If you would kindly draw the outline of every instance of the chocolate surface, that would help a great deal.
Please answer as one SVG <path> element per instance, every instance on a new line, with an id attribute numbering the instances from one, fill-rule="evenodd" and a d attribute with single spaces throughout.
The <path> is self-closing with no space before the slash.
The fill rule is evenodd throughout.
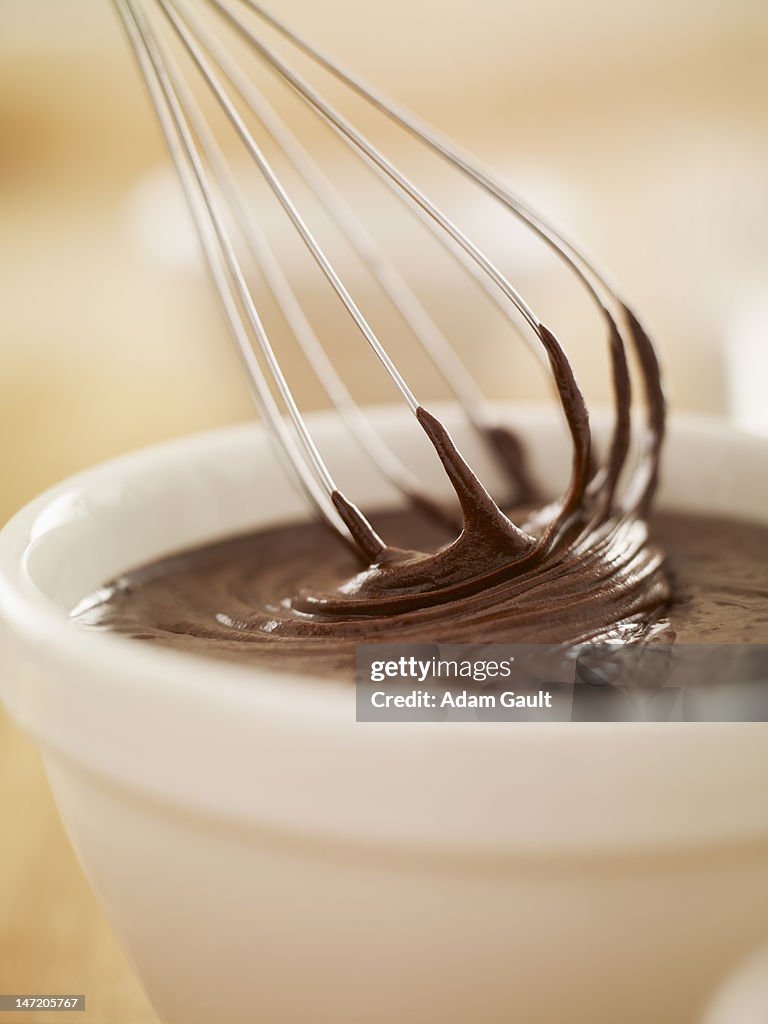
<path id="1" fill-rule="evenodd" d="M 457 600 L 394 613 L 369 607 L 365 614 L 351 615 L 343 609 L 319 614 L 296 610 L 296 595 L 307 590 L 328 594 L 356 575 L 357 557 L 319 523 L 286 524 L 203 547 L 146 566 L 117 580 L 83 605 L 77 616 L 79 622 L 190 651 L 315 674 L 351 671 L 355 643 L 365 640 L 459 642 L 555 642 L 589 638 L 658 639 L 697 642 L 768 642 L 768 527 L 726 519 L 667 514 L 653 517 L 649 542 L 642 522 L 609 526 L 600 543 L 568 551 L 544 573 L 534 569 Z M 377 527 L 405 549 L 432 549 L 449 541 L 448 529 L 417 513 L 399 511 L 372 516 Z M 667 571 L 662 567 L 660 549 L 668 552 Z M 668 574 L 673 580 L 674 596 L 671 600 Z"/>
<path id="2" fill-rule="evenodd" d="M 722 521 L 660 518 L 652 539 L 647 520 L 657 481 L 666 414 L 659 369 L 650 340 L 633 314 L 621 304 L 615 318 L 603 305 L 614 397 L 614 425 L 605 454 L 599 455 L 593 446 L 586 406 L 568 359 L 554 335 L 540 322 L 535 331 L 548 359 L 572 448 L 570 480 L 564 493 L 553 501 L 530 504 L 533 490 L 522 444 L 500 424 L 487 424 L 483 433 L 524 506 L 504 513 L 469 467 L 440 420 L 420 406 L 414 410 L 456 493 L 461 514 L 452 528 L 450 515 L 436 514 L 433 501 L 412 495 L 411 510 L 367 517 L 336 489 L 329 496 L 342 528 L 336 532 L 326 523 L 282 526 L 182 555 L 139 570 L 107 586 L 75 610 L 79 622 L 114 629 L 136 637 L 234 657 L 257 659 L 301 671 L 328 671 L 350 663 L 355 643 L 373 640 L 536 643 L 600 641 L 642 642 L 682 630 L 688 639 L 745 639 L 744 605 L 750 622 L 764 613 L 748 579 L 764 558 L 766 531 Z M 646 410 L 639 451 L 629 466 L 632 394 L 627 350 L 632 350 Z M 674 541 L 679 579 L 674 591 L 664 554 L 665 539 Z M 688 557 L 689 549 L 706 535 L 711 554 Z M 722 600 L 723 580 L 729 579 L 733 601 Z M 736 555 L 748 538 L 754 543 L 742 561 Z M 673 607 L 671 624 L 664 616 Z"/>

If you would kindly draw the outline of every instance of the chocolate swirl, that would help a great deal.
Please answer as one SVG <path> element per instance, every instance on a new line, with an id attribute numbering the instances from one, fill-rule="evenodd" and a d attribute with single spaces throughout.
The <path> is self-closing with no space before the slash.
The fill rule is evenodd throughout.
<path id="1" fill-rule="evenodd" d="M 234 651 L 249 648 L 278 661 L 341 657 L 357 642 L 375 639 L 448 642 L 575 642 L 611 639 L 634 643 L 660 631 L 671 591 L 662 553 L 649 539 L 647 516 L 656 485 L 664 424 L 664 405 L 658 366 L 650 341 L 634 316 L 623 306 L 624 318 L 643 381 L 647 413 L 642 452 L 621 494 L 619 486 L 629 456 L 631 388 L 624 340 L 606 309 L 616 414 L 605 460 L 600 462 L 593 448 L 586 406 L 567 358 L 551 331 L 538 325 L 573 444 L 569 485 L 558 500 L 504 512 L 467 465 L 441 421 L 420 407 L 416 418 L 437 452 L 458 498 L 462 520 L 451 539 L 444 520 L 424 508 L 376 517 L 400 542 L 387 544 L 354 505 L 337 491 L 333 498 L 356 543 L 348 549 L 321 523 L 280 527 L 166 560 L 115 582 L 105 595 L 80 609 L 79 620 L 118 629 L 145 638 Z M 529 481 L 518 439 L 506 434 L 516 457 L 507 463 L 516 484 Z"/>
<path id="2" fill-rule="evenodd" d="M 617 500 L 617 487 L 629 453 L 631 389 L 626 351 L 618 326 L 605 307 L 601 307 L 608 326 L 616 421 L 604 466 L 594 459 L 587 409 L 568 360 L 554 335 L 541 323 L 537 332 L 546 352 L 571 438 L 573 453 L 570 483 L 559 501 L 532 509 L 518 525 L 500 509 L 464 460 L 441 422 L 421 407 L 416 416 L 440 458 L 458 498 L 463 519 L 459 536 L 434 554 L 388 546 L 340 493 L 334 493 L 334 502 L 368 564 L 364 570 L 341 583 L 332 591 L 308 587 L 282 601 L 280 617 L 269 629 L 275 635 L 377 636 L 415 624 L 431 629 L 435 621 L 487 615 L 494 608 L 505 639 L 550 639 L 546 618 L 567 611 L 571 638 L 617 636 L 632 640 L 646 634 L 670 595 L 660 553 L 649 545 L 645 521 L 657 481 L 665 412 L 658 365 L 650 340 L 631 311 L 622 307 L 641 373 L 648 410 L 645 449 L 628 485 L 625 501 Z"/>

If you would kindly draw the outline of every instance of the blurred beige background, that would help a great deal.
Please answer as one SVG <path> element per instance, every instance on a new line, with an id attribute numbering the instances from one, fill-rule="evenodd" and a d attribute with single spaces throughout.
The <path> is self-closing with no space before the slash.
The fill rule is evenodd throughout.
<path id="1" fill-rule="evenodd" d="M 552 0 L 391 0 L 386 4 L 281 0 L 279 10 L 288 21 L 480 156 L 584 243 L 612 270 L 659 340 L 674 407 L 726 414 L 753 429 L 765 429 L 768 236 L 768 7 L 762 0 L 609 2 Z M 44 487 L 87 464 L 144 443 L 251 417 L 254 411 L 194 250 L 157 128 L 114 13 L 107 0 L 4 0 L 0 9 L 0 523 Z M 27 741 L 0 725 L 0 816 L 6 836 L 0 856 L 0 990 L 86 991 L 91 1002 L 84 1024 L 137 1024 L 154 1021 L 86 887 L 53 813 L 37 759 Z M 331 148 L 324 133 L 302 129 L 333 175 L 356 198 L 444 324 L 492 397 L 540 398 L 548 392 L 538 373 L 508 347 L 501 323 L 428 261 L 419 261 Z M 550 322 L 567 330 L 581 380 L 595 400 L 605 402 L 604 357 L 590 321 L 539 253 L 515 241 L 506 270 L 525 295 L 548 306 Z M 350 381 L 362 400 L 387 400 L 393 394 L 351 343 L 336 313 L 327 312 L 330 350 L 349 357 Z M 299 400 L 310 408 L 325 402 L 315 382 L 289 350 L 285 356 Z M 441 395 L 434 373 L 416 361 L 410 379 L 421 398 Z M 315 312 L 327 315 L 312 279 L 297 261 L 294 278 Z M 471 221 L 472 203 L 440 181 L 441 195 Z"/>
<path id="2" fill-rule="evenodd" d="M 280 9 L 286 19 L 479 155 L 584 243 L 619 280 L 658 338 L 675 407 L 727 413 L 756 400 L 749 395 L 734 403 L 732 387 L 749 388 L 755 371 L 733 383 L 734 351 L 762 348 L 763 300 L 768 253 L 768 8 L 758 0 L 642 4 L 519 0 L 446 3 L 442 0 L 369 5 L 281 0 Z M 112 7 L 104 0 L 4 0 L 0 14 L 0 321 L 0 431 L 4 456 L 0 522 L 43 487 L 93 461 L 161 438 L 253 416 L 253 409 L 191 242 L 174 181 L 162 176 L 167 156 Z M 482 334 L 484 347 L 472 357 L 478 376 L 494 397 L 542 397 L 547 389 L 536 372 L 512 363 L 499 323 L 464 302 L 465 292 L 434 274 L 418 281 L 466 352 Z M 566 340 L 578 357 L 580 377 L 598 401 L 605 400 L 603 350 L 573 317 Z M 556 304 L 561 288 L 526 249 L 505 268 L 527 296 Z M 395 397 L 380 374 L 370 372 L 358 346 L 352 361 L 361 399 L 384 400 Z M 321 405 L 324 397 L 305 370 L 294 379 L 298 396 L 309 407 Z M 420 395 L 440 394 L 434 374 L 419 366 L 413 371 Z M 311 136 L 321 157 L 326 135 Z M 506 372 L 492 371 L 494 354 Z"/>

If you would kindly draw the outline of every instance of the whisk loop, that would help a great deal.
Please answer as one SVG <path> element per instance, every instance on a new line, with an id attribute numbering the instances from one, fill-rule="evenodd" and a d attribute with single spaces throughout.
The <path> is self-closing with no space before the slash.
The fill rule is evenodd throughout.
<path id="1" fill-rule="evenodd" d="M 460 356 L 402 273 L 296 133 L 267 98 L 225 40 L 228 31 L 301 100 L 440 243 L 450 258 L 493 299 L 515 330 L 551 370 L 570 432 L 574 454 L 571 481 L 535 549 L 551 549 L 569 528 L 585 494 L 592 495 L 591 515 L 598 519 L 612 508 L 630 442 L 630 375 L 626 351 L 630 345 L 636 354 L 648 409 L 645 452 L 625 490 L 623 510 L 644 512 L 656 482 L 664 407 L 653 348 L 643 328 L 603 272 L 546 219 L 455 146 L 327 56 L 254 0 L 114 0 L 144 77 L 200 237 L 203 252 L 257 404 L 285 462 L 318 514 L 370 562 L 381 558 L 387 546 L 362 513 L 340 491 L 307 426 L 256 305 L 231 227 L 264 281 L 325 392 L 376 466 L 412 501 L 438 515 L 445 514 L 366 418 L 336 369 L 271 246 L 222 149 L 191 83 L 203 84 L 353 323 L 436 447 L 444 443 L 438 422 L 424 409 L 308 223 L 246 119 L 252 117 L 331 218 L 450 389 L 495 458 L 503 464 L 523 493 L 530 488 L 516 438 L 500 422 Z M 265 28 L 366 102 L 493 199 L 542 239 L 577 277 L 605 322 L 615 402 L 615 422 L 611 444 L 603 466 L 593 456 L 586 406 L 562 346 L 502 271 L 463 230 L 267 40 Z M 521 558 L 530 558 L 535 540 L 506 521 L 504 537 Z M 453 448 L 455 488 L 473 472 Z M 183 54 L 185 71 L 175 53 Z"/>

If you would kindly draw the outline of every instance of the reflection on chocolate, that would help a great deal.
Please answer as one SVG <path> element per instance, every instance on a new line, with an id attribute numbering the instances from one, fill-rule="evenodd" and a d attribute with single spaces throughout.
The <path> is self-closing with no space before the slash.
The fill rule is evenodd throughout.
<path id="1" fill-rule="evenodd" d="M 569 485 L 560 499 L 503 513 L 459 453 L 443 424 L 422 407 L 415 414 L 439 457 L 458 498 L 463 524 L 450 533 L 450 517 L 431 514 L 427 505 L 374 517 L 375 527 L 337 490 L 331 497 L 353 540 L 348 548 L 325 526 L 304 524 L 275 528 L 169 559 L 126 576 L 82 604 L 74 614 L 81 623 L 111 628 L 134 636 L 229 656 L 264 659 L 291 668 L 321 672 L 349 662 L 356 641 L 528 642 L 643 641 L 686 629 L 699 616 L 692 640 L 728 622 L 725 639 L 738 640 L 764 612 L 764 596 L 753 594 L 748 574 L 763 561 L 768 530 L 706 520 L 661 518 L 651 542 L 647 519 L 657 480 L 665 416 L 659 369 L 651 342 L 632 313 L 622 306 L 620 315 L 639 370 L 647 413 L 639 460 L 629 473 L 631 386 L 625 343 L 614 318 L 604 308 L 614 399 L 614 427 L 603 464 L 593 448 L 586 407 L 568 360 L 554 335 L 541 323 L 536 330 L 549 362 L 573 450 Z M 487 436 L 518 495 L 531 495 L 531 479 L 521 444 L 506 430 L 491 427 Z M 666 539 L 681 558 L 677 596 L 670 623 L 664 618 L 674 596 L 663 554 Z M 703 536 L 710 537 L 712 550 L 703 558 L 687 557 Z M 716 596 L 729 578 L 736 615 Z M 686 580 L 695 580 L 689 605 L 685 605 Z M 726 550 L 725 565 L 716 555 Z M 735 553 L 741 545 L 746 561 Z"/>
<path id="2" fill-rule="evenodd" d="M 394 613 L 389 606 L 357 615 L 339 611 L 307 614 L 296 610 L 296 594 L 310 587 L 317 594 L 332 594 L 344 580 L 355 579 L 356 557 L 320 524 L 285 525 L 213 544 L 150 565 L 119 579 L 80 608 L 78 621 L 191 651 L 316 674 L 351 673 L 355 644 L 363 639 L 399 642 L 556 642 L 587 638 L 658 639 L 688 642 L 768 642 L 768 528 L 733 520 L 668 514 L 653 517 L 650 526 L 653 543 L 647 542 L 644 524 L 635 520 L 612 525 L 588 545 L 568 547 L 546 570 L 536 568 L 455 600 Z M 405 549 L 435 549 L 450 539 L 446 528 L 420 515 L 400 511 L 373 516 L 375 526 Z M 676 597 L 668 607 L 669 587 L 658 551 L 666 549 Z"/>

